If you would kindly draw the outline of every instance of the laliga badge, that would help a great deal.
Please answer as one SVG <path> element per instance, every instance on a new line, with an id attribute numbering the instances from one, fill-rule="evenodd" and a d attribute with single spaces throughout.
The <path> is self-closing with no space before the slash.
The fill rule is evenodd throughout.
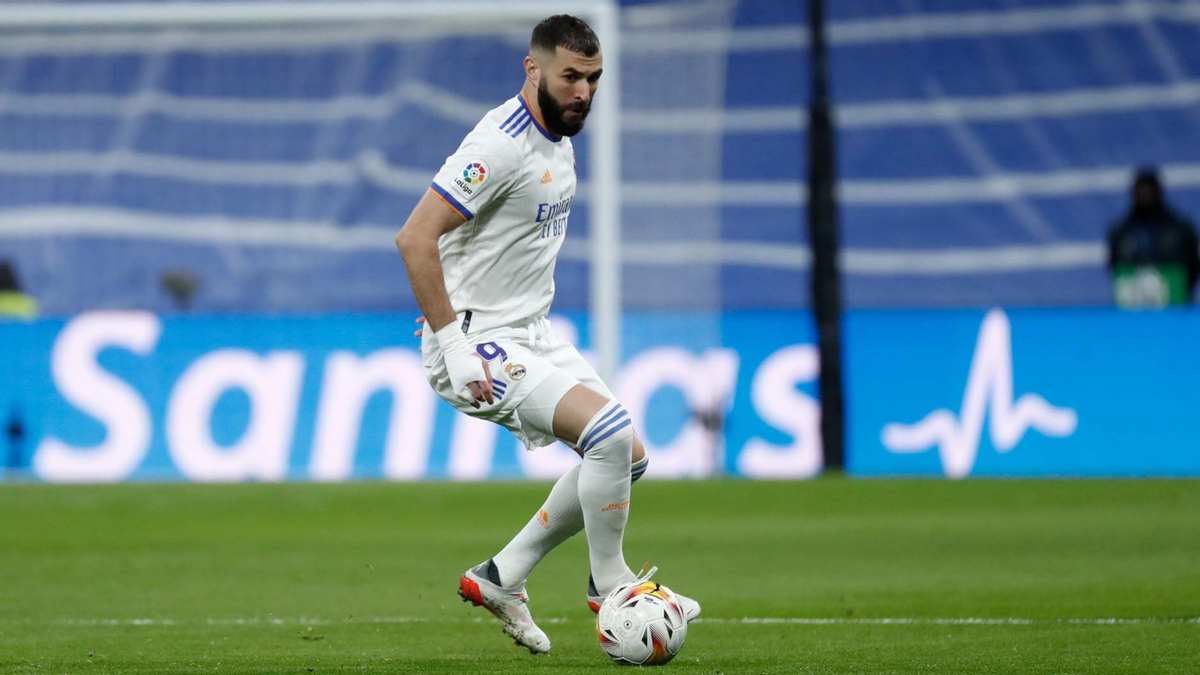
<path id="1" fill-rule="evenodd" d="M 526 368 L 522 364 L 510 363 L 505 366 L 505 371 L 508 375 L 510 379 L 515 381 L 523 379 L 526 373 Z"/>

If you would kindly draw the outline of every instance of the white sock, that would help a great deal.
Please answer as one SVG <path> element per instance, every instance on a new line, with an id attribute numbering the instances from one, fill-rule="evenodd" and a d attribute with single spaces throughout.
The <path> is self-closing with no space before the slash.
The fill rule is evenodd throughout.
<path id="1" fill-rule="evenodd" d="M 578 445 L 583 453 L 583 460 L 579 468 L 578 489 L 594 582 L 601 594 L 606 594 L 618 585 L 636 578 L 625 563 L 622 548 L 630 501 L 631 467 L 634 432 L 627 412 L 615 400 L 602 408 L 583 429 Z"/>
<path id="2" fill-rule="evenodd" d="M 555 484 L 549 496 L 536 514 L 518 534 L 493 558 L 503 583 L 512 586 L 518 585 L 526 580 L 534 568 L 551 550 L 572 537 L 585 527 L 578 494 L 578 478 L 581 467 L 577 466 L 564 474 Z M 648 455 L 631 465 L 631 483 L 637 481 L 645 472 L 648 465 Z"/>
<path id="3" fill-rule="evenodd" d="M 555 484 L 542 507 L 526 525 L 493 559 L 499 572 L 502 583 L 511 586 L 523 583 L 541 559 L 553 549 L 583 529 L 584 524 L 578 498 L 578 480 L 580 467 L 576 466 L 564 474 Z"/>

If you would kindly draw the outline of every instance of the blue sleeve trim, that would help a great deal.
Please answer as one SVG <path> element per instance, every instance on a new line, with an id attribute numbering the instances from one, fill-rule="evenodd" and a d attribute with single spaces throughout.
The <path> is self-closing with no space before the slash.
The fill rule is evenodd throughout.
<path id="1" fill-rule="evenodd" d="M 435 182 L 431 184 L 430 189 L 434 191 L 438 196 L 442 198 L 445 203 L 457 212 L 466 220 L 473 220 L 474 214 L 464 206 L 454 197 L 450 193 Z"/>

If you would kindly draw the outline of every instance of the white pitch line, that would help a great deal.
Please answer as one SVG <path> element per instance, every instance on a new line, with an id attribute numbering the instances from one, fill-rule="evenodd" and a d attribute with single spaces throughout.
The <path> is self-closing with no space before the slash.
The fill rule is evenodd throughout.
<path id="1" fill-rule="evenodd" d="M 868 618 L 833 617 L 778 617 L 706 618 L 702 617 L 693 622 L 720 625 L 785 625 L 808 626 L 840 625 L 953 626 L 1038 626 L 1061 625 L 1121 626 L 1134 625 L 1200 625 L 1200 617 L 1186 618 L 1169 618 L 1161 617 L 1040 619 L 1012 617 L 890 617 Z M 429 617 L 395 616 L 391 617 L 351 617 L 335 620 L 312 617 L 296 617 L 292 618 L 262 617 L 210 618 L 203 620 L 184 620 L 169 618 L 135 618 L 127 619 L 105 618 L 62 618 L 55 623 L 71 626 L 182 626 L 199 624 L 213 626 L 321 626 L 357 624 L 460 623 L 482 623 L 492 621 L 486 617 Z M 539 623 L 550 624 L 573 623 L 569 617 L 538 618 Z M 29 619 L 21 619 L 20 623 L 30 623 Z"/>

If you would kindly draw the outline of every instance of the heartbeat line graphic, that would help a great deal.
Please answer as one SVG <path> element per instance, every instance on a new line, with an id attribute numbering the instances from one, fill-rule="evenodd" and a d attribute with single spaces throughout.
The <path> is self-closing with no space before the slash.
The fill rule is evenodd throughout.
<path id="1" fill-rule="evenodd" d="M 969 474 L 975 462 L 982 437 L 986 405 L 990 438 L 997 451 L 1007 452 L 1015 448 L 1030 427 L 1048 436 L 1068 437 L 1077 429 L 1077 413 L 1074 409 L 1054 407 L 1037 394 L 1026 394 L 1013 402 L 1013 368 L 1010 321 L 1003 311 L 995 309 L 988 312 L 981 325 L 958 418 L 948 409 L 937 409 L 913 425 L 890 423 L 884 426 L 881 439 L 884 446 L 893 453 L 919 453 L 937 445 L 946 476 L 958 479 Z"/>

